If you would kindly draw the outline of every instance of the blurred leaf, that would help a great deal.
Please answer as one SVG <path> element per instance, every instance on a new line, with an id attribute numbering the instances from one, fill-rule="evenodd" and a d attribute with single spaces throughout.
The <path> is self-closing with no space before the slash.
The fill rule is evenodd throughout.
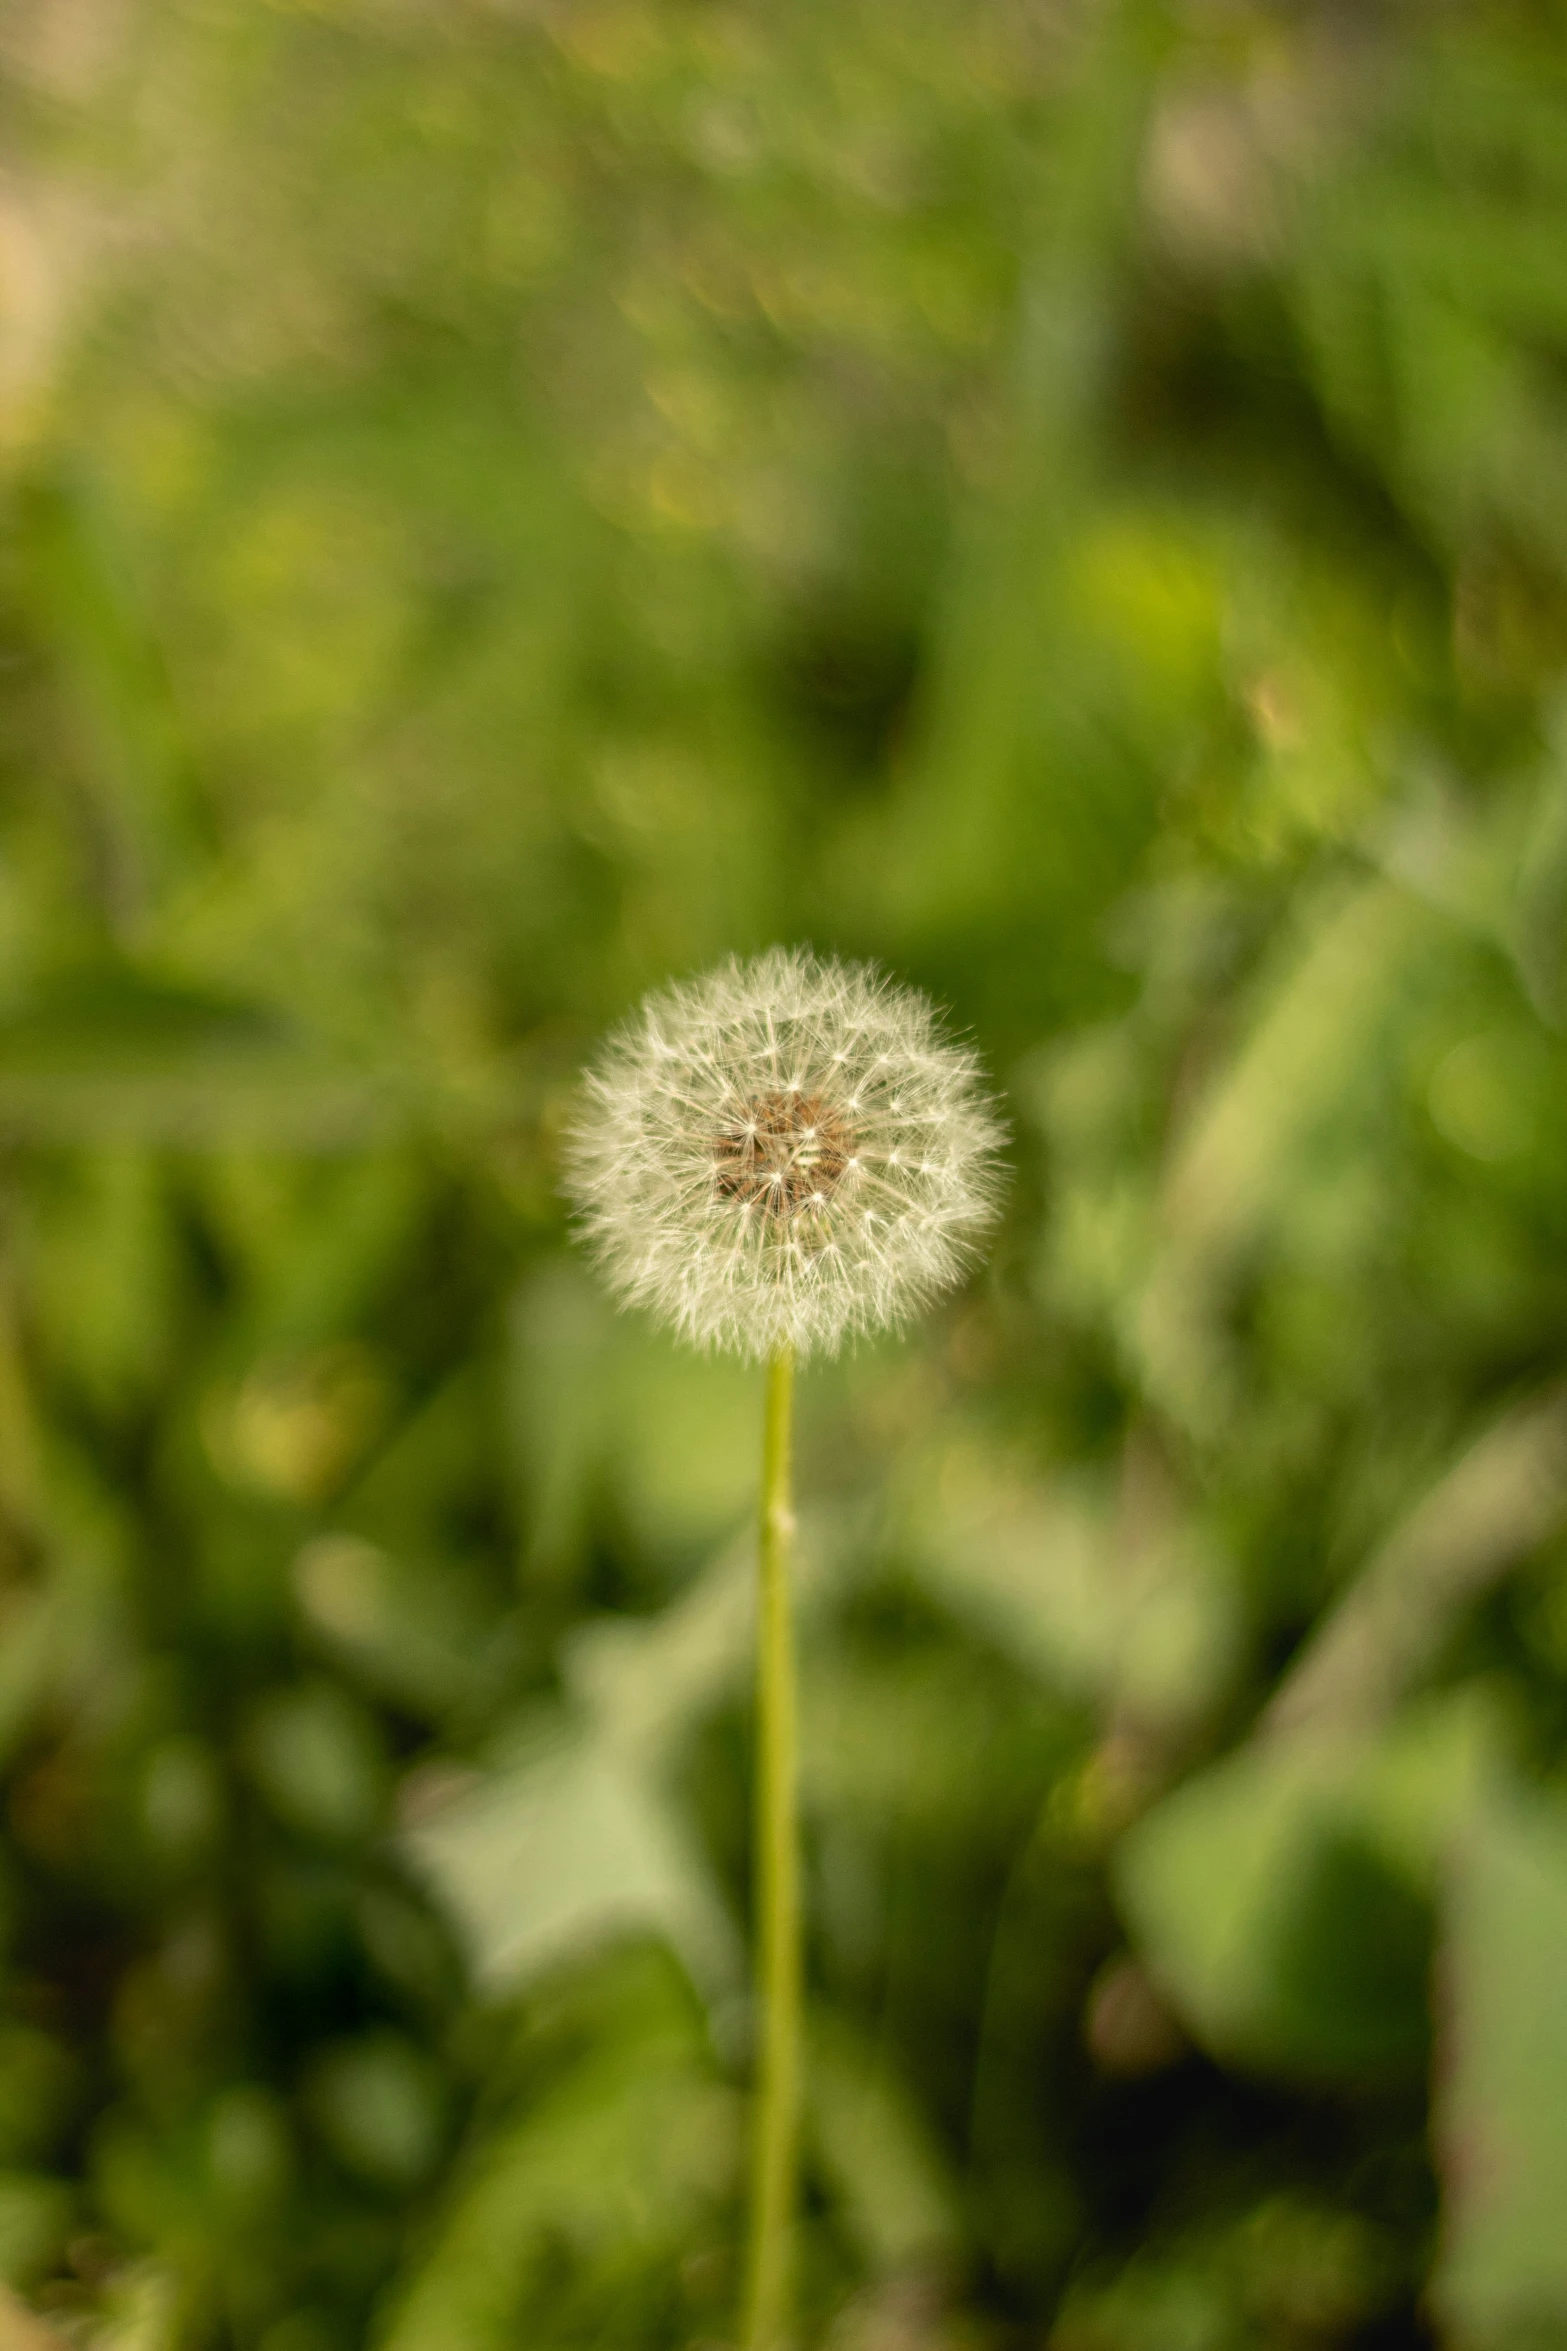
<path id="1" fill-rule="evenodd" d="M 640 1931 L 664 1934 L 708 1993 L 726 1989 L 739 1967 L 734 1931 L 703 1860 L 679 1818 L 670 1777 L 681 1744 L 701 1715 L 745 1682 L 749 1671 L 754 1600 L 750 1536 L 716 1557 L 678 1600 L 652 1619 L 592 1618 L 576 1627 L 562 1655 L 563 1677 L 578 1708 L 577 1720 L 522 1731 L 523 1755 L 449 1791 L 434 1772 L 425 1815 L 418 1781 L 404 1847 L 456 1918 L 483 1981 L 494 1987 L 519 1984 L 561 1960 Z M 808 1519 L 800 1542 L 798 1602 L 805 1626 L 830 1589 L 835 1562 L 830 1528 Z"/>
<path id="2" fill-rule="evenodd" d="M 650 1932 L 666 1936 L 700 1983 L 723 1984 L 736 1968 L 733 1930 L 682 1830 L 642 1777 L 603 1739 L 569 1733 L 560 1743 L 445 1798 L 433 1788 L 430 1812 L 404 1829 L 403 1848 L 455 1916 L 481 1981 L 491 1990 L 515 1988 L 566 1959 L 581 1960 L 612 1941 Z"/>
<path id="3" fill-rule="evenodd" d="M 1159 1213 L 1162 1244 L 1136 1309 L 1136 1340 L 1148 1385 L 1180 1424 L 1211 1434 L 1228 1406 L 1234 1375 L 1223 1321 L 1231 1286 L 1283 1201 L 1302 1188 L 1310 1153 L 1351 1118 L 1380 1115 L 1389 1021 L 1432 947 L 1431 916 L 1383 883 L 1335 887 L 1308 911 L 1235 1056 L 1222 1067 L 1188 1118 L 1168 1166 Z"/>
<path id="4" fill-rule="evenodd" d="M 474 1580 L 452 1561 L 404 1561 L 355 1535 L 335 1534 L 316 1537 L 295 1558 L 291 1576 L 302 1618 L 317 1641 L 377 1692 L 415 1713 L 431 1718 L 447 1717 L 494 1683 L 499 1633 Z"/>
<path id="5" fill-rule="evenodd" d="M 1447 1897 L 1449 1939 L 1443 1963 L 1443 2028 L 1436 2084 L 1436 2133 L 1444 2180 L 1444 2232 L 1432 2290 L 1445 2327 L 1458 2344 L 1519 2345 L 1549 2341 L 1567 2326 L 1567 2246 L 1560 2223 L 1567 2191 L 1567 2022 L 1562 2003 L 1562 1952 L 1567 1939 L 1567 1812 L 1557 1803 L 1519 1788 L 1499 1795 L 1476 1817 L 1454 1851 Z"/>
<path id="6" fill-rule="evenodd" d="M 108 2224 L 132 2243 L 154 2248 L 173 2274 L 196 2290 L 207 2291 L 228 2272 L 235 2287 L 286 2201 L 295 2157 L 287 2113 L 276 2093 L 258 2082 L 239 2082 L 224 2087 L 199 2110 L 158 2127 L 124 2107 L 113 2109 L 97 2124 L 92 2152 L 94 2190 Z"/>
<path id="7" fill-rule="evenodd" d="M 15 2021 L 0 2026 L 0 2160 L 15 2163 L 46 2152 L 57 2136 L 81 2085 L 69 2047 L 37 2027 Z"/>
<path id="8" fill-rule="evenodd" d="M 1355 2078 L 1370 2070 L 1419 2064 L 1427 2045 L 1423 1987 L 1430 1957 L 1430 1929 L 1416 1895 L 1387 1869 L 1342 1801 L 1343 1766 L 1325 1782 L 1320 1758 L 1241 1758 L 1190 1784 L 1151 1815 L 1122 1849 L 1118 1873 L 1126 1910 L 1140 1947 L 1187 2023 L 1221 2055 L 1268 2069 Z"/>
<path id="9" fill-rule="evenodd" d="M 692 2019 L 665 1995 L 626 2017 L 617 2036 L 575 2067 L 529 2110 L 496 2126 L 463 2164 L 453 2196 L 408 2284 L 395 2297 L 380 2342 L 390 2351 L 505 2351 L 520 2338 L 544 2348 L 612 2330 L 618 2342 L 651 2341 L 661 2319 L 657 2278 L 700 2244 L 702 2225 L 727 2190 L 738 2151 L 736 2100 L 711 2078 L 694 2035 Z"/>
<path id="10" fill-rule="evenodd" d="M 259 1008 L 142 976 L 129 966 L 105 966 L 68 974 L 0 1019 L 0 1128 L 20 1137 L 54 1141 L 118 1136 L 204 1144 L 240 1135 L 305 1149 L 369 1141 L 387 1123 L 388 1105 L 363 1078 L 332 1064 Z"/>
<path id="11" fill-rule="evenodd" d="M 830 2179 L 846 2224 L 859 2242 L 872 2272 L 895 2273 L 950 2258 L 958 2242 L 956 2199 L 939 2150 L 896 2076 L 838 2020 L 820 2015 L 813 2020 L 809 2041 L 809 2126 L 818 2158 Z"/>
<path id="12" fill-rule="evenodd" d="M 178 720 L 166 676 L 121 545 L 116 544 L 100 482 L 69 462 L 25 485 L 17 521 L 29 557 L 26 568 L 36 618 L 81 717 L 91 788 L 100 833 L 110 918 L 123 935 L 142 928 L 189 844 L 191 805 L 181 767 Z"/>
<path id="13" fill-rule="evenodd" d="M 443 2078 L 435 2062 L 404 2036 L 384 2031 L 337 2043 L 319 2053 L 312 2062 L 306 2089 L 307 2108 L 333 2151 L 352 2171 L 376 2184 L 402 2190 L 428 2177 L 440 2156 L 446 2125 Z"/>
<path id="14" fill-rule="evenodd" d="M 906 1500 L 912 1557 L 927 1588 L 953 1614 L 1053 1687 L 1130 1707 L 1147 1718 L 1173 1724 L 1193 1719 L 1211 1704 L 1233 1662 L 1235 1595 L 1223 1561 L 1174 1508 L 1159 1506 L 1131 1539 L 1110 1496 L 1089 1477 L 1039 1478 L 988 1443 L 958 1439 L 915 1466 Z"/>
<path id="15" fill-rule="evenodd" d="M 654 1616 L 640 1618 L 599 1613 L 577 1623 L 563 1648 L 562 1670 L 566 1685 L 593 1720 L 596 1736 L 638 1773 L 668 1769 L 681 1738 L 710 1710 L 749 1684 L 753 1658 L 755 1539 L 750 1528 L 716 1552 L 678 1598 Z M 862 1529 L 848 1514 L 827 1510 L 802 1513 L 793 1564 L 797 1629 L 807 1641 L 814 1623 L 843 1585 L 862 1541 Z"/>
<path id="16" fill-rule="evenodd" d="M 1488 1711 L 1456 1701 L 1413 1716 L 1379 1744 L 1349 1736 L 1304 1738 L 1248 1747 L 1185 1783 L 1140 1821 L 1120 1845 L 1114 1875 L 1125 1915 L 1155 1976 L 1198 2036 L 1222 2056 L 1266 2071 L 1344 2079 L 1407 2069 L 1425 2057 L 1430 2033 L 1428 1994 L 1437 1863 L 1468 1825 L 1491 1775 L 1498 1734 Z"/>
<path id="17" fill-rule="evenodd" d="M 58 2263 L 76 2215 L 75 2197 L 65 2181 L 26 2173 L 0 2172 L 0 2276 L 10 2285 L 26 2285 L 49 2273 Z"/>
<path id="18" fill-rule="evenodd" d="M 509 1354 L 511 1430 L 531 1506 L 532 1542 L 530 1566 L 557 1577 L 584 1537 L 593 1479 L 600 1474 L 613 1425 L 603 1362 L 612 1344 L 612 1311 L 597 1285 L 570 1263 L 549 1263 L 517 1294 L 511 1309 Z"/>
<path id="19" fill-rule="evenodd" d="M 754 1450 L 761 1392 L 754 1369 L 730 1359 L 670 1345 L 667 1339 L 613 1313 L 589 1274 L 576 1267 L 552 1264 L 533 1277 L 516 1302 L 512 1325 L 513 1424 L 536 1531 L 531 1565 L 558 1574 L 585 1537 L 593 1502 L 613 1493 L 640 1537 L 676 1552 L 719 1539 L 751 1505 L 755 1486 Z"/>
<path id="20" fill-rule="evenodd" d="M 265 1010 L 145 975 L 132 966 L 102 964 L 63 974 L 0 1022 L 0 1068 L 11 1074 L 121 1068 L 128 1072 L 180 1063 L 190 1056 L 264 1050 L 286 1041 L 286 1028 Z"/>
<path id="21" fill-rule="evenodd" d="M 1470 1445 L 1403 1519 L 1296 1659 L 1268 1710 L 1267 1725 L 1279 1733 L 1320 1726 L 1339 1730 L 1378 1722 L 1434 1658 L 1456 1615 L 1555 1529 L 1567 1507 L 1567 1395 L 1555 1391 L 1520 1403 Z"/>
<path id="22" fill-rule="evenodd" d="M 380 1823 L 388 1787 L 387 1761 L 375 1719 L 345 1692 L 323 1680 L 278 1690 L 257 1700 L 242 1731 L 243 1753 L 255 1780 L 279 1816 L 308 1835 L 331 1841 L 351 1841 L 366 1836 Z"/>
<path id="23" fill-rule="evenodd" d="M 0 1647 L 0 1754 L 11 1752 L 30 1733 L 37 1713 L 57 1684 L 68 1635 L 69 1602 L 63 1579 L 57 1577 L 41 1588 L 24 1595 L 13 1595 L 5 1616 L 5 1641 Z"/>
<path id="24" fill-rule="evenodd" d="M 1051 2339 L 1053 2351 L 1209 2351 L 1237 2351 L 1280 2341 L 1333 2344 L 1382 2313 L 1398 2290 L 1397 2268 L 1384 2237 L 1360 2215 L 1290 2196 L 1265 2198 L 1227 2225 L 1206 2226 L 1138 2250 L 1112 2279 L 1075 2279 Z"/>

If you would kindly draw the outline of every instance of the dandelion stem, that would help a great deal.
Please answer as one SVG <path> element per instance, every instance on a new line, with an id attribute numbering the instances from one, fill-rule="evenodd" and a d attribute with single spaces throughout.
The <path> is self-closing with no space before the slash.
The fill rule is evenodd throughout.
<path id="1" fill-rule="evenodd" d="M 756 1807 L 755 1824 L 757 1990 L 761 2024 L 761 2047 L 753 2125 L 753 2158 L 744 2340 L 746 2351 L 779 2351 L 787 2327 L 796 2181 L 800 2072 L 801 1952 L 798 1829 L 796 1811 L 796 1705 L 791 1613 L 793 1352 L 781 1346 L 769 1362 L 764 1433 L 759 1548 Z"/>

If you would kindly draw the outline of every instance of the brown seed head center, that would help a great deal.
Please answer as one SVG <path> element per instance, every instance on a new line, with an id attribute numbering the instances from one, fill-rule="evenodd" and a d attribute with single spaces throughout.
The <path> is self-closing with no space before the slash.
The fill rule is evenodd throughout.
<path id="1" fill-rule="evenodd" d="M 717 1136 L 712 1148 L 719 1195 L 782 1221 L 802 1211 L 819 1210 L 831 1199 L 851 1161 L 852 1139 L 843 1115 L 821 1097 L 792 1090 L 771 1092 L 752 1099 L 739 1123 Z"/>

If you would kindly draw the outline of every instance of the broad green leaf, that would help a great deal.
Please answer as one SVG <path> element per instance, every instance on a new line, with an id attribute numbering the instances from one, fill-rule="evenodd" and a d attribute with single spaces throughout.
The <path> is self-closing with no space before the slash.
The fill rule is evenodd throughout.
<path id="1" fill-rule="evenodd" d="M 1256 1742 L 1190 1780 L 1148 1813 L 1122 1841 L 1113 1870 L 1120 1901 L 1137 1946 L 1190 2029 L 1218 2055 L 1250 2068 L 1292 2076 L 1350 2079 L 1418 2067 L 1430 2044 L 1429 1984 L 1439 1863 L 1474 1815 L 1493 1770 L 1498 1731 L 1488 1709 L 1459 1701 L 1417 1712 L 1379 1742 L 1349 1734 Z"/>
<path id="2" fill-rule="evenodd" d="M 1428 2043 L 1424 1991 L 1431 1932 L 1417 1893 L 1387 1869 L 1344 1800 L 1341 1771 L 1325 1775 L 1319 1758 L 1243 1756 L 1183 1788 L 1140 1824 L 1122 1848 L 1117 1873 L 1123 1906 L 1138 1945 L 1190 2028 L 1220 2056 L 1269 2071 L 1349 2077 L 1419 2064 Z"/>
<path id="3" fill-rule="evenodd" d="M 491 1991 L 510 1990 L 567 1960 L 580 1960 L 630 1935 L 665 1936 L 699 1981 L 715 1986 L 727 1981 L 737 1962 L 733 1933 L 701 1866 L 663 1802 L 604 1741 L 579 1734 L 460 1790 L 403 1833 L 404 1849 L 458 1922 L 480 1981 Z"/>

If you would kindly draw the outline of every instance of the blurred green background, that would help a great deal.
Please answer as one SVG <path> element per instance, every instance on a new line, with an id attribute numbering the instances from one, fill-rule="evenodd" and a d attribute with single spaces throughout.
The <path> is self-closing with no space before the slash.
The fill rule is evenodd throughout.
<path id="1" fill-rule="evenodd" d="M 882 960 L 947 1003 L 1004 1088 L 1012 1132 L 1008 1218 L 988 1268 L 914 1336 L 810 1372 L 801 1439 L 811 2062 L 801 2342 L 840 2351 L 1537 2351 L 1567 2343 L 1567 28 L 1556 0 L 791 0 L 6 0 L 0 43 L 0 2264 L 5 2351 L 674 2351 L 732 2340 L 747 2042 L 748 1581 L 759 1379 L 611 1314 L 566 1238 L 556 1148 L 580 1060 L 646 985 L 779 939 Z"/>

